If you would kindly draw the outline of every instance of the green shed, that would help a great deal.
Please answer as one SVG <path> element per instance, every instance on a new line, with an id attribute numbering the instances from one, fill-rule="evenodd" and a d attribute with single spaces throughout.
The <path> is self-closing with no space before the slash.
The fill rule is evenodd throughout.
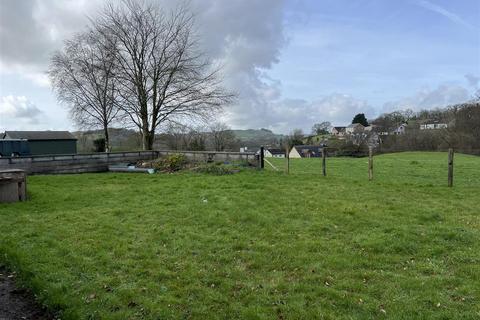
<path id="1" fill-rule="evenodd" d="M 69 131 L 5 131 L 2 139 L 24 139 L 28 140 L 28 144 L 32 155 L 66 154 L 77 154 L 77 140 Z"/>

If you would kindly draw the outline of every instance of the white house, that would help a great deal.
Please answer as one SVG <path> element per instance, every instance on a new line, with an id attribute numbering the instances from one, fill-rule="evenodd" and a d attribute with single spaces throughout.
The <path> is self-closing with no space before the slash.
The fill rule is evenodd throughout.
<path id="1" fill-rule="evenodd" d="M 345 135 L 346 127 L 342 126 L 337 126 L 332 128 L 331 133 L 332 135 L 341 137 Z"/>
<path id="2" fill-rule="evenodd" d="M 322 153 L 323 146 L 303 145 L 296 145 L 290 150 L 289 157 L 292 158 L 306 158 L 317 157 L 321 157 Z"/>
<path id="3" fill-rule="evenodd" d="M 270 148 L 265 148 L 264 151 L 264 157 L 270 157 L 281 158 L 285 158 L 285 155 L 286 151 L 282 149 Z"/>
<path id="4" fill-rule="evenodd" d="M 393 134 L 398 135 L 406 134 L 405 133 L 405 132 L 407 125 L 408 124 L 404 123 L 402 124 L 396 128 L 393 132 Z"/>
<path id="5" fill-rule="evenodd" d="M 348 134 L 360 133 L 364 131 L 365 129 L 365 128 L 362 124 L 358 123 L 353 123 L 355 124 L 350 124 L 350 125 L 346 127 L 345 132 Z"/>
<path id="6" fill-rule="evenodd" d="M 426 122 L 422 124 L 420 124 L 420 130 L 424 130 L 441 129 L 448 128 L 448 125 L 445 123 L 440 123 L 437 121 L 434 121 L 430 122 Z"/>

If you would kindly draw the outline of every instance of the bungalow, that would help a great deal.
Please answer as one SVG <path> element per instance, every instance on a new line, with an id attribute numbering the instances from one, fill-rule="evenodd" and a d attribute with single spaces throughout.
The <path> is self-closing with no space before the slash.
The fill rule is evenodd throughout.
<path id="1" fill-rule="evenodd" d="M 346 134 L 352 134 L 364 132 L 365 128 L 362 124 L 358 123 L 354 123 L 347 126 L 345 130 Z"/>
<path id="2" fill-rule="evenodd" d="M 333 127 L 331 131 L 331 134 L 335 136 L 339 136 L 340 137 L 345 135 L 346 131 L 346 127 L 342 126 L 335 126 L 337 127 Z"/>
<path id="3" fill-rule="evenodd" d="M 296 145 L 290 150 L 289 157 L 292 158 L 306 158 L 317 157 L 321 157 L 322 153 L 322 150 L 324 146 L 302 145 Z"/>
<path id="4" fill-rule="evenodd" d="M 264 157 L 270 157 L 281 158 L 285 158 L 285 153 L 286 151 L 282 149 L 270 148 L 265 148 L 264 151 Z"/>
<path id="5" fill-rule="evenodd" d="M 424 123 L 420 124 L 420 130 L 424 130 L 439 129 L 443 129 L 448 128 L 448 125 L 445 123 L 441 123 L 438 121 L 425 121 Z"/>

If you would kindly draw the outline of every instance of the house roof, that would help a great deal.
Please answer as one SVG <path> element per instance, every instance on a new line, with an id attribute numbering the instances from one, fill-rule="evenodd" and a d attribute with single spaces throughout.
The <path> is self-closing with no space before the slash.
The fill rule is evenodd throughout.
<path id="1" fill-rule="evenodd" d="M 346 127 L 344 126 L 336 126 L 332 128 L 336 130 L 339 132 L 345 131 Z"/>
<path id="2" fill-rule="evenodd" d="M 70 132 L 66 131 L 5 131 L 4 137 L 7 136 L 12 139 L 17 139 L 38 140 L 77 140 Z"/>
<path id="3" fill-rule="evenodd" d="M 281 154 L 285 154 L 285 150 L 276 148 L 268 148 L 265 150 L 268 150 L 272 155 Z"/>
<path id="4" fill-rule="evenodd" d="M 362 124 L 358 123 L 354 123 L 352 124 L 351 124 L 347 127 L 350 128 L 355 128 L 359 126 L 364 127 Z"/>
<path id="5" fill-rule="evenodd" d="M 305 145 L 295 145 L 294 147 L 301 156 L 303 156 L 303 154 L 309 152 L 315 154 L 319 154 L 322 152 L 323 146 Z"/>

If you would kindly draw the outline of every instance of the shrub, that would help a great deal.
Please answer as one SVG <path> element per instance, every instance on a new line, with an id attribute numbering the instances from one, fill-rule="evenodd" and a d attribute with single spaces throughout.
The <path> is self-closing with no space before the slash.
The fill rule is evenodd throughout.
<path id="1" fill-rule="evenodd" d="M 337 156 L 361 157 L 369 156 L 368 155 L 368 149 L 367 145 L 363 144 L 361 144 L 357 145 L 351 142 L 347 142 L 339 147 L 337 154 Z"/>
<path id="2" fill-rule="evenodd" d="M 156 161 L 152 163 L 153 168 L 163 171 L 172 172 L 178 171 L 184 168 L 184 167 L 187 163 L 187 160 L 184 154 L 171 154 L 169 155 L 168 155 L 164 158 L 159 159 Z"/>
<path id="3" fill-rule="evenodd" d="M 98 138 L 93 141 L 94 146 L 93 151 L 96 152 L 105 152 L 106 144 L 106 142 L 105 138 Z"/>

